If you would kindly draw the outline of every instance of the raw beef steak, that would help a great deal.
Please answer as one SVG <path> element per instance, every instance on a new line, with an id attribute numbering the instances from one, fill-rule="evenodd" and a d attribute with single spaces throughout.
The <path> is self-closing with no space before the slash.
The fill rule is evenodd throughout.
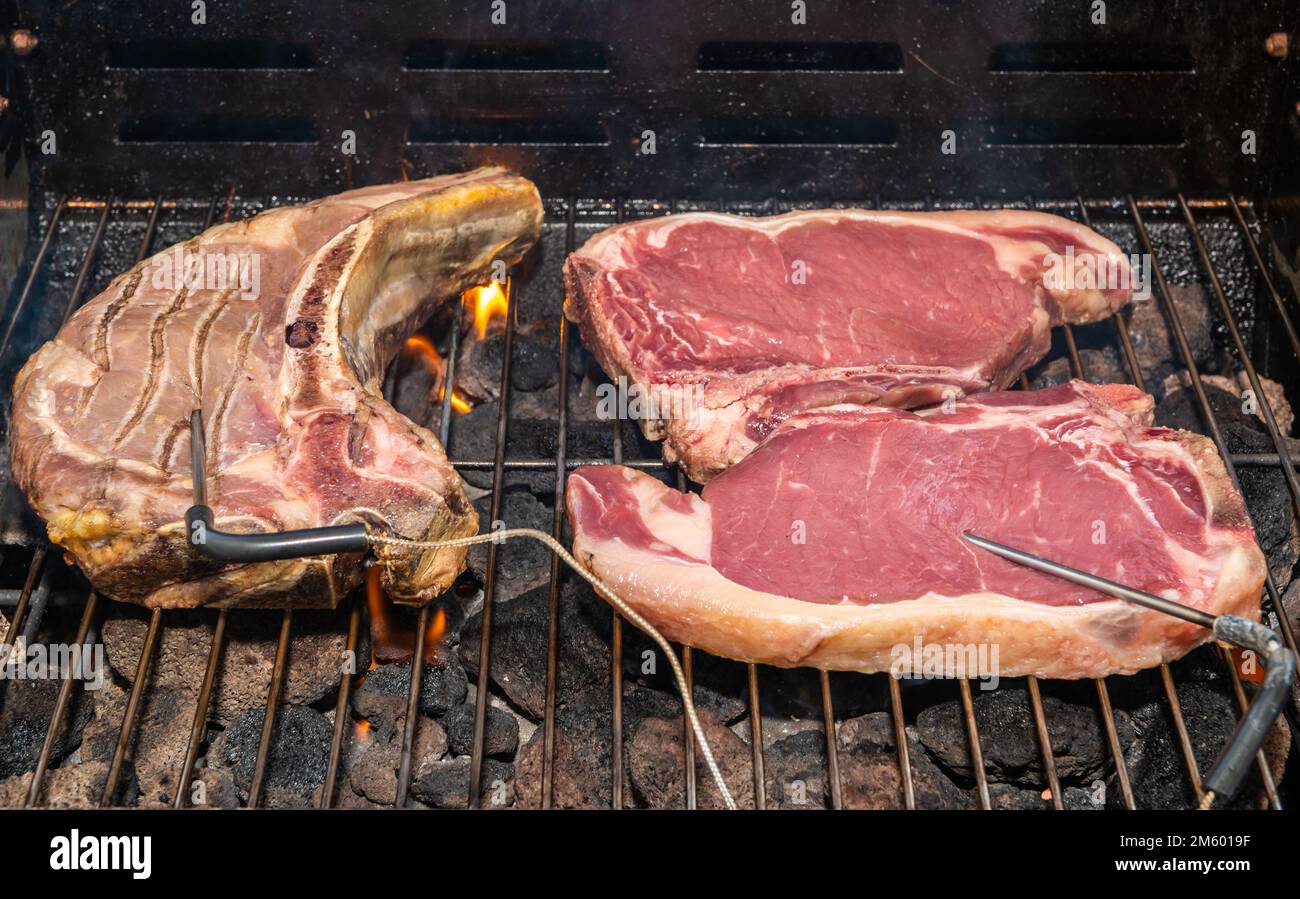
<path id="1" fill-rule="evenodd" d="M 73 315 L 58 335 L 31 358 L 16 379 L 11 432 L 12 471 L 55 543 L 67 551 L 104 595 L 150 606 L 331 607 L 361 580 L 360 557 L 342 556 L 227 566 L 200 556 L 186 540 L 184 514 L 191 501 L 190 410 L 202 409 L 207 435 L 208 500 L 223 531 L 256 532 L 361 522 L 385 534 L 430 539 L 476 533 L 477 517 L 435 436 L 399 414 L 380 396 L 384 368 L 405 339 L 448 297 L 491 278 L 493 261 L 515 262 L 539 236 L 543 211 L 533 184 L 498 168 L 360 189 L 298 207 L 273 209 L 247 221 L 221 225 L 138 264 Z M 395 557 L 384 571 L 384 586 L 395 598 L 418 602 L 442 591 L 463 567 L 464 549 Z"/>
<path id="2" fill-rule="evenodd" d="M 654 408 L 633 411 L 648 438 L 665 440 L 665 456 L 701 483 L 742 458 L 781 420 L 800 411 L 848 404 L 917 407 L 971 392 L 1004 387 L 1049 350 L 1051 326 L 1064 322 L 1090 322 L 1109 315 L 1129 299 L 1133 272 L 1115 244 L 1082 226 L 1052 215 L 1021 211 L 908 213 L 828 210 L 759 218 L 695 212 L 619 225 L 595 236 L 566 261 L 567 313 L 610 377 L 626 377 L 628 392 L 657 398 Z"/>
<path id="3" fill-rule="evenodd" d="M 917 413 L 886 408 L 805 414 L 788 419 L 750 456 L 709 483 L 700 496 L 675 492 L 647 474 L 612 465 L 579 469 L 568 482 L 567 499 L 576 556 L 669 637 L 725 657 L 762 663 L 872 672 L 890 669 L 899 647 L 996 645 L 1001 675 L 1079 678 L 1134 671 L 1176 658 L 1210 637 L 1210 631 L 1002 560 L 961 540 L 964 529 L 1202 609 L 1256 618 L 1265 569 L 1243 506 L 1210 439 L 1187 432 L 1151 427 L 1153 400 L 1135 388 L 1073 382 L 1043 391 L 991 393 Z"/>

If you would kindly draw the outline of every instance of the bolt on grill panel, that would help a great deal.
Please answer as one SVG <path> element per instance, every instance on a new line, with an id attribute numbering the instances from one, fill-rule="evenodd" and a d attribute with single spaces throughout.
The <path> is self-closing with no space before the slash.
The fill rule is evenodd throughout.
<path id="1" fill-rule="evenodd" d="M 1180 194 L 1174 199 L 1073 200 L 1024 204 L 1092 222 L 1092 209 L 1117 215 L 1152 261 L 1154 294 L 1190 380 L 1199 410 L 1235 484 L 1238 464 L 1279 466 L 1295 509 L 1300 515 L 1300 481 L 1203 231 L 1198 215 L 1227 213 L 1240 234 L 1247 261 L 1283 324 L 1289 347 L 1300 364 L 1300 345 L 1291 315 L 1268 270 L 1247 214 L 1255 212 L 1237 198 L 1189 200 Z M 1260 401 L 1262 417 L 1277 454 L 1229 455 L 1148 227 L 1147 216 L 1164 214 L 1178 222 L 1193 248 L 1192 260 L 1207 279 L 1233 349 Z M 507 472 L 554 471 L 555 499 L 550 532 L 561 539 L 566 531 L 561 501 L 568 472 L 581 465 L 611 462 L 669 474 L 661 459 L 628 459 L 623 421 L 612 422 L 608 458 L 576 459 L 568 456 L 570 326 L 560 317 L 556 452 L 554 458 L 508 458 L 512 362 L 521 292 L 529 287 L 510 280 L 506 286 L 508 301 L 493 459 L 452 459 L 459 471 L 492 471 L 490 521 L 499 518 Z M 182 203 L 157 197 L 146 203 L 64 198 L 53 204 L 27 276 L 9 314 L 0 346 L 0 365 L 14 363 L 15 335 L 34 305 L 62 227 L 73 210 L 96 208 L 89 246 L 76 268 L 61 321 L 86 299 L 111 226 L 125 210 L 146 216 L 134 259 L 142 260 L 159 239 L 162 216 Z M 563 569 L 552 556 L 547 581 L 546 679 L 540 805 L 552 808 L 555 799 L 559 662 L 563 639 L 559 624 Z M 168 615 L 157 609 L 151 615 L 99 805 L 112 805 L 137 741 L 139 714 Z M 565 251 L 572 251 L 583 234 L 615 221 L 704 206 L 750 211 L 741 205 L 619 200 L 609 203 L 570 197 L 547 218 L 563 228 Z M 483 588 L 483 617 L 474 711 L 468 807 L 480 807 L 492 644 L 492 614 L 498 579 L 498 544 L 488 543 Z M 255 613 L 219 610 L 172 804 L 183 808 L 201 747 L 215 680 L 225 646 L 228 616 Z M 293 613 L 283 614 L 247 804 L 260 805 L 293 637 Z M 626 806 L 622 620 L 611 610 L 611 793 L 591 801 Z M 399 754 L 396 805 L 403 806 L 410 787 L 426 637 L 432 604 L 420 609 Z M 759 665 L 744 665 L 752 770 L 752 802 L 757 809 L 769 807 Z M 37 543 L 11 618 L 10 634 L 39 626 L 46 605 L 39 586 L 51 572 L 49 546 Z M 899 805 L 911 809 L 917 804 L 900 680 L 880 673 L 887 688 L 899 779 Z M 331 739 L 319 748 L 328 761 L 318 805 L 332 807 L 349 717 L 353 674 L 340 675 Z M 831 674 L 818 670 L 828 805 L 844 806 Z M 1026 690 L 1052 808 L 1062 808 L 1064 795 L 1051 742 L 1051 726 L 1039 680 L 1029 676 Z M 1158 670 L 1190 791 L 1197 803 L 1202 795 L 1200 773 L 1172 669 L 1164 664 Z M 957 687 L 973 773 L 973 802 L 983 809 L 993 805 L 970 682 L 959 679 Z M 1118 732 L 1107 679 L 1094 680 L 1097 707 L 1125 809 L 1137 806 Z M 70 673 L 62 682 L 24 804 L 40 805 L 56 737 L 66 721 L 74 684 Z M 446 446 L 453 436 L 452 392 L 463 308 L 457 303 L 437 432 Z M 1126 319 L 1119 315 L 1092 328 L 1109 328 L 1134 384 L 1145 388 L 1145 379 Z M 694 743 L 683 719 L 684 805 L 692 809 L 700 802 Z M 1266 581 L 1267 610 L 1275 615 L 1288 646 L 1295 651 L 1295 634 L 1271 575 Z M 92 591 L 84 606 L 72 641 L 84 644 L 105 604 Z M 363 600 L 353 597 L 345 646 L 354 655 L 367 619 Z M 1061 329 L 1071 377 L 1088 377 L 1073 328 Z M 1262 788 L 1271 808 L 1283 803 L 1262 751 L 1256 761 Z M 227 221 L 236 209 L 233 188 L 207 205 L 205 228 L 222 212 Z M 1221 651 L 1239 710 L 1249 699 L 1230 656 Z M 684 669 L 693 690 L 696 651 L 681 646 Z M 934 208 L 930 201 L 917 204 L 888 204 L 888 208 Z M 676 471 L 677 487 L 687 489 L 683 474 Z M 838 672 L 835 679 L 865 676 Z"/>

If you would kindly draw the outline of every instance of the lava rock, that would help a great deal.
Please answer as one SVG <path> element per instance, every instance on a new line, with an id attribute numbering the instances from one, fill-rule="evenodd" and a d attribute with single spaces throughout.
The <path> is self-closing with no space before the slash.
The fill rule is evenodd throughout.
<path id="1" fill-rule="evenodd" d="M 90 762 L 49 769 L 45 775 L 36 805 L 53 808 L 97 808 L 107 780 L 109 764 L 101 762 Z M 11 808 L 21 807 L 26 800 L 33 776 L 30 772 L 4 779 L 0 784 L 0 807 Z"/>
<path id="2" fill-rule="evenodd" d="M 513 714 L 488 704 L 486 708 L 484 739 L 484 753 L 489 756 L 507 759 L 513 758 L 519 744 L 519 725 Z M 467 703 L 453 708 L 444 716 L 443 721 L 451 751 L 457 755 L 469 755 L 472 751 L 475 714 L 475 705 Z"/>
<path id="3" fill-rule="evenodd" d="M 608 748 L 601 754 L 592 753 L 586 740 L 577 741 L 558 726 L 555 735 L 552 802 L 555 808 L 611 808 L 611 773 Z M 544 750 L 544 730 L 540 727 L 520 750 L 515 767 L 514 793 L 517 807 L 533 809 L 541 808 L 541 791 Z M 632 785 L 625 765 L 624 798 L 632 796 Z"/>
<path id="4" fill-rule="evenodd" d="M 6 736 L 0 743 L 0 779 L 33 770 L 38 759 L 48 731 L 61 685 L 61 679 L 36 680 L 8 680 L 4 686 L 3 704 L 0 708 L 0 732 Z M 94 692 L 74 688 L 69 709 L 65 717 L 66 722 L 56 738 L 53 748 L 52 764 L 57 764 L 73 751 L 81 740 L 84 729 L 92 718 Z"/>
<path id="5" fill-rule="evenodd" d="M 346 772 L 352 791 L 375 805 L 391 806 L 395 803 L 398 771 L 401 759 L 401 733 L 390 741 L 380 742 L 371 737 L 370 741 L 353 749 L 346 763 Z M 442 758 L 447 750 L 447 735 L 438 722 L 421 718 L 412 751 L 412 768 L 417 779 L 432 765 Z"/>
<path id="6" fill-rule="evenodd" d="M 974 692 L 973 704 L 983 755 L 985 773 L 989 780 L 1042 789 L 1046 782 L 1032 710 L 1025 689 L 1005 683 L 1000 690 Z M 1058 776 L 1063 780 L 1090 781 L 1104 771 L 1109 761 L 1108 743 L 1095 709 L 1073 704 L 1047 694 L 1042 700 Z M 921 742 L 943 766 L 965 778 L 974 778 L 969 755 L 969 744 L 960 701 L 952 700 L 924 708 L 917 716 L 916 731 Z M 1132 739 L 1126 714 L 1116 711 L 1116 725 L 1122 744 Z"/>
<path id="7" fill-rule="evenodd" d="M 830 806 L 824 733 L 818 729 L 810 729 L 776 741 L 766 748 L 764 753 L 766 808 L 803 810 L 826 808 Z"/>
<path id="8" fill-rule="evenodd" d="M 1146 383 L 1151 389 L 1161 384 L 1166 376 L 1186 366 L 1162 311 L 1162 303 L 1154 294 L 1150 299 L 1136 301 L 1119 314 L 1127 315 L 1131 340 Z M 1210 299 L 1199 284 L 1169 285 L 1170 297 L 1178 314 L 1196 363 L 1202 367 L 1212 359 L 1214 351 L 1209 310 Z"/>
<path id="9" fill-rule="evenodd" d="M 1019 787 L 1005 783 L 989 783 L 990 808 L 998 810 L 1042 810 L 1052 808 L 1050 798 L 1041 791 Z"/>
<path id="10" fill-rule="evenodd" d="M 540 721 L 545 714 L 547 658 L 548 606 L 548 587 L 537 587 L 508 602 L 496 602 L 493 613 L 490 674 L 492 683 L 533 721 Z M 559 628 L 562 635 L 557 694 L 569 705 L 598 703 L 609 693 L 610 669 L 607 630 L 602 634 L 593 622 L 571 600 L 574 588 L 566 580 L 561 595 Z M 462 629 L 459 653 L 467 669 L 477 676 L 481 639 L 482 617 L 481 610 L 467 619 Z"/>
<path id="11" fill-rule="evenodd" d="M 271 680 L 281 618 L 279 613 L 248 611 L 228 618 L 221 661 L 210 706 L 211 719 L 227 725 L 248 709 L 264 707 Z M 283 686 L 283 700 L 288 704 L 313 704 L 337 690 L 343 671 L 343 654 L 346 647 L 347 609 L 298 611 L 294 615 L 291 654 Z M 215 614 L 209 610 L 176 610 L 169 611 L 151 666 L 151 686 L 168 686 L 186 691 L 195 702 L 207 665 Z M 103 626 L 103 639 L 110 664 L 117 675 L 132 684 L 148 626 L 148 611 L 124 604 L 113 604 Z M 363 671 L 369 663 L 368 638 L 358 647 L 356 668 Z"/>
<path id="12" fill-rule="evenodd" d="M 440 760 L 429 765 L 411 787 L 412 796 L 435 808 L 465 808 L 469 797 L 471 761 L 468 757 Z M 513 795 L 514 769 L 511 765 L 492 759 L 484 759 L 481 774 L 481 803 L 484 808 L 503 808 L 508 806 Z"/>
<path id="13" fill-rule="evenodd" d="M 906 807 L 891 718 L 888 713 L 877 712 L 845 720 L 836 729 L 842 803 L 846 809 L 893 809 Z M 925 809 L 968 808 L 972 804 L 969 793 L 957 785 L 934 763 L 916 740 L 908 737 L 908 757 L 915 807 Z"/>
<path id="14" fill-rule="evenodd" d="M 1196 804 L 1167 701 L 1163 696 L 1132 711 L 1132 721 L 1136 736 L 1124 753 L 1136 807 L 1141 808 L 1191 808 Z M 1238 710 L 1227 686 L 1219 690 L 1207 684 L 1193 682 L 1178 684 L 1178 694 L 1195 761 L 1201 773 L 1208 771 L 1235 728 Z M 1258 772 L 1253 766 L 1237 798 L 1229 807 L 1238 808 L 1260 807 L 1262 792 Z M 1122 796 L 1119 789 L 1108 787 L 1106 801 L 1110 808 L 1122 808 Z"/>
<path id="15" fill-rule="evenodd" d="M 163 685 L 150 688 L 143 694 L 133 730 L 133 762 L 136 781 L 141 792 L 139 803 L 146 806 L 169 806 L 174 799 L 188 744 L 195 708 L 194 699 L 188 692 L 173 686 Z M 95 696 L 95 718 L 86 725 L 81 751 L 82 760 L 111 762 L 125 717 L 128 698 L 127 690 L 115 682 L 107 682 Z"/>
<path id="16" fill-rule="evenodd" d="M 684 808 L 686 760 L 683 722 L 679 717 L 672 719 L 647 718 L 638 725 L 628 747 L 628 761 L 633 786 L 641 803 L 650 808 Z M 746 744 L 711 713 L 701 710 L 699 716 L 714 756 L 732 797 L 740 808 L 753 808 L 752 752 Z M 725 804 L 701 753 L 696 746 L 695 771 L 697 808 L 723 808 Z"/>
<path id="17" fill-rule="evenodd" d="M 382 665 L 368 673 L 352 695 L 352 707 L 355 713 L 371 723 L 385 742 L 396 730 L 397 722 L 405 718 L 408 691 L 410 687 L 411 665 L 409 661 L 405 663 Z M 435 716 L 443 714 L 464 701 L 468 692 L 468 678 L 458 658 L 450 653 L 436 663 L 425 663 L 422 676 L 419 709 L 424 715 Z"/>
<path id="18" fill-rule="evenodd" d="M 322 714 L 307 706 L 288 705 L 281 708 L 274 719 L 265 783 L 268 793 L 268 804 L 292 804 L 295 799 L 307 804 L 313 792 L 324 782 L 327 759 L 322 747 L 328 746 L 332 737 L 332 725 Z M 245 795 L 250 786 L 264 719 L 264 709 L 251 709 L 243 714 L 213 741 L 208 764 L 228 770 Z M 280 803 L 270 803 L 272 789 L 282 798 Z"/>
<path id="19" fill-rule="evenodd" d="M 507 602 L 532 589 L 549 584 L 551 553 L 545 545 L 535 540 L 517 539 L 498 546 L 494 598 L 499 603 Z M 553 520 L 553 507 L 541 502 L 527 489 L 512 485 L 509 489 L 503 490 L 499 514 L 505 528 L 529 527 L 549 531 Z M 466 566 L 484 584 L 486 580 L 487 545 L 482 544 L 470 547 Z M 483 497 L 475 503 L 485 527 L 490 527 L 490 497 Z"/>
<path id="20" fill-rule="evenodd" d="M 202 768 L 195 771 L 189 790 L 188 797 L 189 806 L 193 808 L 231 809 L 240 808 L 240 796 L 238 787 L 231 773 L 223 769 L 211 768 Z"/>
<path id="21" fill-rule="evenodd" d="M 1281 470 L 1277 467 L 1239 466 L 1237 471 L 1243 495 L 1251 515 L 1256 537 L 1268 560 L 1269 569 L 1280 590 L 1290 584 L 1292 571 L 1300 555 L 1300 528 L 1296 527 L 1293 502 Z M 1276 449 L 1258 417 L 1243 413 L 1241 401 L 1228 392 L 1207 383 L 1205 392 L 1229 453 L 1274 453 Z M 1155 424 L 1203 433 L 1207 430 L 1194 390 L 1183 388 L 1170 392 L 1156 407 Z M 1287 439 L 1292 453 L 1300 452 L 1300 441 Z"/>

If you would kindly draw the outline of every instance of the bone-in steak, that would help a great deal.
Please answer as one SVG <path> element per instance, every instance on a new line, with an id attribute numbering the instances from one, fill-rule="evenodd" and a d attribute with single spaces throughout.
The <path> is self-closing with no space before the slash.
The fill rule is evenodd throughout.
<path id="1" fill-rule="evenodd" d="M 1055 216 L 1024 211 L 915 213 L 828 209 L 761 219 L 699 212 L 618 225 L 591 238 L 566 264 L 567 312 L 611 378 L 624 376 L 642 397 L 663 397 L 640 422 L 648 438 L 666 440 L 665 455 L 701 483 L 741 458 L 782 419 L 803 410 L 846 404 L 916 407 L 961 394 L 1005 386 L 1048 351 L 1053 324 L 1100 320 L 1128 300 L 1133 273 L 1115 245 L 1083 226 Z"/>
<path id="2" fill-rule="evenodd" d="M 183 513 L 191 501 L 189 415 L 200 407 L 207 431 L 208 500 L 223 531 L 258 532 L 364 521 L 381 533 L 428 539 L 474 534 L 478 519 L 435 436 L 398 413 L 380 395 L 385 366 L 402 343 L 444 299 L 491 278 L 494 259 L 514 263 L 539 236 L 543 210 L 532 183 L 497 168 L 465 174 L 359 189 L 298 207 L 274 209 L 247 221 L 221 225 L 135 266 L 72 316 L 64 328 L 29 360 L 16 380 L 11 431 L 12 471 L 55 542 L 73 556 L 98 590 L 114 598 L 158 607 L 225 606 L 334 606 L 360 579 L 360 558 L 341 556 L 237 566 L 205 560 L 187 542 Z M 384 586 L 398 599 L 419 601 L 442 591 L 463 566 L 464 549 L 396 556 L 384 570 Z"/>
<path id="3" fill-rule="evenodd" d="M 675 492 L 647 474 L 612 465 L 580 469 L 569 480 L 567 499 L 576 556 L 669 637 L 741 661 L 871 672 L 889 669 L 899 645 L 998 646 L 1000 674 L 1077 678 L 1136 671 L 1178 657 L 1210 636 L 1207 630 L 1018 566 L 964 543 L 964 529 L 1217 614 L 1256 616 L 1266 568 L 1238 496 L 1210 440 L 1195 434 L 1151 427 L 1152 398 L 1132 387 L 1074 382 L 1044 391 L 991 393 L 916 413 L 885 408 L 809 413 L 788 419 L 749 457 L 710 482 L 699 496 Z"/>

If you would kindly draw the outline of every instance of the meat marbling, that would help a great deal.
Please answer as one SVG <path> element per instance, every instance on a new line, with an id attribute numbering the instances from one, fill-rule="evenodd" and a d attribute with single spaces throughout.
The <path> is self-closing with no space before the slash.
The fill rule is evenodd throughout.
<path id="1" fill-rule="evenodd" d="M 1015 210 L 920 213 L 828 210 L 759 218 L 695 212 L 618 225 L 595 236 L 566 261 L 567 313 L 610 377 L 622 377 L 643 396 L 666 396 L 658 411 L 640 418 L 646 437 L 665 440 L 665 454 L 701 483 L 742 458 L 782 419 L 803 410 L 847 404 L 917 407 L 966 393 L 1004 387 L 1048 350 L 1053 324 L 1096 321 L 1117 309 L 1130 298 L 1134 273 L 1115 245 L 1089 229 L 1057 216 Z"/>
<path id="2" fill-rule="evenodd" d="M 222 564 L 200 557 L 186 541 L 184 513 L 192 498 L 187 421 L 192 409 L 202 408 L 207 431 L 208 498 L 224 531 L 257 532 L 363 521 L 379 532 L 421 540 L 475 534 L 478 519 L 435 436 L 398 413 L 382 398 L 380 384 L 387 363 L 406 338 L 448 297 L 491 278 L 495 259 L 512 264 L 539 236 L 543 210 L 533 184 L 498 168 L 355 190 L 302 206 L 269 210 L 247 221 L 221 225 L 135 266 L 72 316 L 60 333 L 29 360 L 16 379 L 10 436 L 13 473 L 56 543 L 73 556 L 98 590 L 114 598 L 156 607 L 228 606 L 331 607 L 361 580 L 359 556 L 337 556 L 240 566 Z M 465 549 L 396 555 L 384 569 L 384 587 L 399 600 L 419 601 L 442 591 L 463 567 Z M 177 276 L 185 258 L 239 260 L 258 276 L 239 286 Z"/>
<path id="3" fill-rule="evenodd" d="M 673 491 L 648 474 L 610 465 L 578 469 L 569 480 L 566 498 L 577 557 L 669 637 L 729 658 L 770 664 L 871 672 L 889 669 L 897 647 L 919 639 L 934 646 L 998 645 L 1000 674 L 1076 678 L 1131 672 L 1176 658 L 1210 637 L 1208 630 L 1027 569 L 972 547 L 959 537 L 964 529 L 1216 613 L 1256 617 L 1266 569 L 1243 507 L 1210 440 L 1187 432 L 1151 427 L 1153 399 L 1134 387 L 1074 382 L 1044 391 L 990 393 L 916 413 L 886 408 L 810 412 L 785 420 L 749 457 L 708 483 L 700 496 Z"/>

